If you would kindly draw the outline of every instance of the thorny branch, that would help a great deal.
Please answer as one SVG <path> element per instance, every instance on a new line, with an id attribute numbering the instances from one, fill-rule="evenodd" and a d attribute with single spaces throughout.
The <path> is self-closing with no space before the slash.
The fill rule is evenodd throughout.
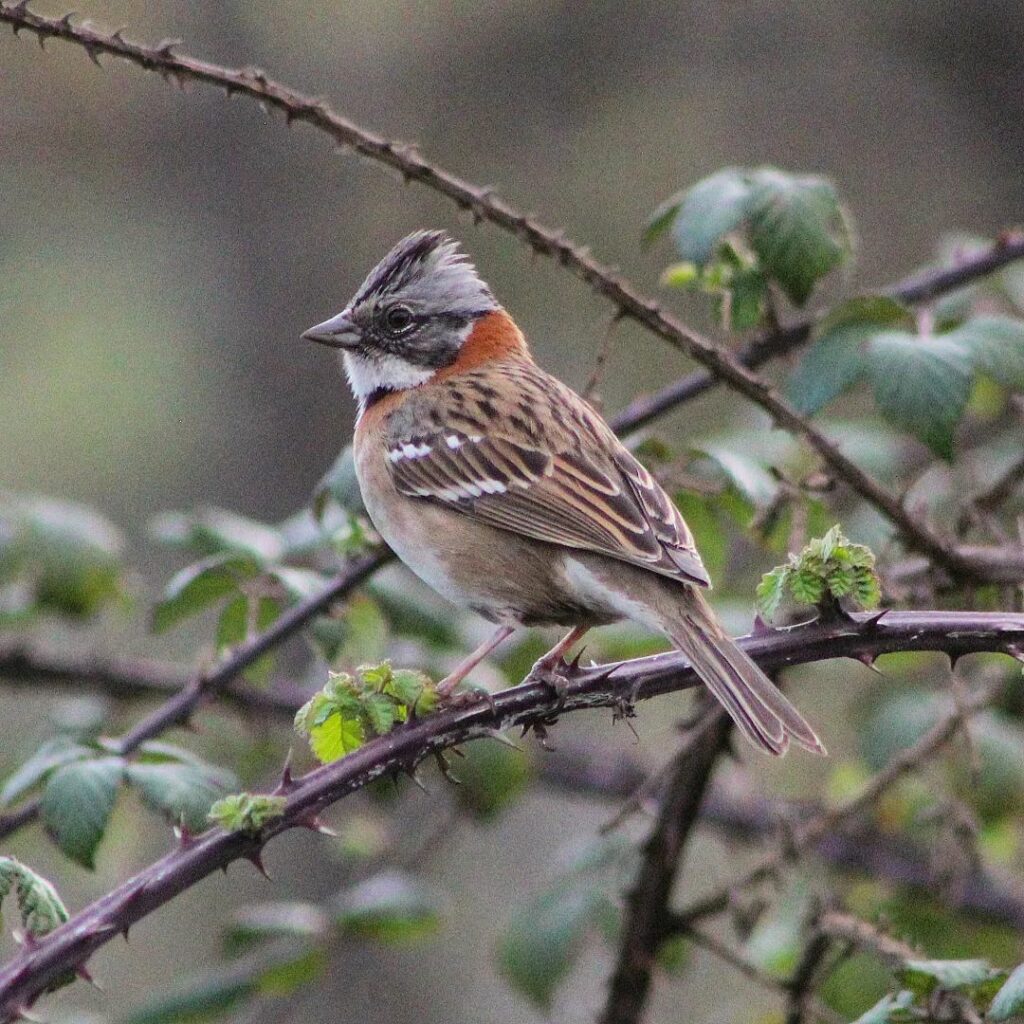
<path id="1" fill-rule="evenodd" d="M 92 654 L 76 655 L 39 649 L 27 643 L 0 647 L 0 687 L 74 683 L 76 690 L 87 686 L 118 700 L 171 696 L 190 682 L 191 674 L 183 667 L 164 662 L 134 658 L 101 658 Z M 836 831 L 822 838 L 812 850 L 815 856 L 835 868 L 881 877 L 915 889 L 928 891 L 936 882 L 927 852 L 902 837 L 894 837 L 865 823 L 854 831 Z M 613 761 L 586 748 L 560 746 L 544 755 L 537 767 L 540 782 L 549 787 L 607 800 L 630 797 L 646 778 L 646 767 L 628 756 Z M 740 794 L 711 787 L 700 810 L 701 821 L 732 839 L 749 845 L 778 834 L 779 822 L 805 820 L 821 812 L 814 804 L 794 804 L 751 794 Z M 1024 900 L 1007 881 L 976 868 L 960 881 L 951 897 L 951 907 L 1004 922 L 1024 931 Z M 310 693 L 297 683 L 279 680 L 270 691 L 231 685 L 221 691 L 222 698 L 245 714 L 274 714 L 289 723 Z"/>
<path id="2" fill-rule="evenodd" d="M 890 520 L 909 547 L 924 554 L 957 577 L 977 581 L 1016 583 L 1024 576 L 1024 546 L 962 549 L 903 506 L 902 501 L 846 456 L 838 446 L 787 402 L 771 384 L 740 363 L 734 355 L 682 324 L 608 266 L 593 258 L 588 250 L 519 211 L 487 189 L 476 186 L 424 158 L 414 147 L 394 142 L 362 128 L 333 110 L 327 103 L 286 87 L 255 68 L 231 69 L 175 52 L 179 42 L 170 39 L 152 47 L 126 40 L 120 30 L 108 35 L 85 23 L 73 24 L 71 16 L 48 18 L 29 11 L 26 0 L 0 7 L 0 21 L 35 34 L 41 44 L 48 38 L 58 38 L 82 47 L 97 65 L 101 55 L 116 56 L 178 82 L 198 81 L 258 100 L 264 107 L 282 111 L 288 122 L 305 122 L 361 155 L 399 171 L 406 180 L 420 182 L 471 213 L 475 221 L 489 221 L 516 236 L 535 251 L 555 260 L 616 306 L 617 317 L 635 321 L 704 366 L 710 373 L 765 411 L 777 426 L 803 439 L 833 474 Z"/>
<path id="3" fill-rule="evenodd" d="M 671 653 L 613 665 L 581 669 L 565 681 L 561 698 L 546 681 L 521 684 L 476 704 L 435 713 L 374 740 L 339 761 L 314 770 L 299 779 L 284 778 L 278 789 L 287 799 L 285 812 L 256 837 L 214 829 L 180 846 L 74 916 L 69 922 L 21 952 L 0 970 L 0 1021 L 14 1020 L 58 978 L 86 962 L 95 950 L 206 876 L 240 858 L 258 861 L 260 848 L 272 837 L 294 827 L 318 827 L 317 815 L 329 805 L 383 775 L 412 771 L 419 762 L 440 750 L 516 726 L 528 728 L 559 715 L 587 708 L 612 707 L 696 685 L 696 677 L 679 654 Z M 1024 647 L 1024 615 L 894 612 L 882 617 L 861 615 L 846 621 L 819 622 L 746 638 L 740 642 L 768 673 L 800 663 L 838 656 L 864 658 L 898 649 L 939 649 L 956 656 L 983 651 L 1002 651 L 1016 656 Z M 963 714 L 972 713 L 991 699 L 990 693 L 970 699 L 874 778 L 859 797 L 794 831 L 792 848 L 806 848 L 878 796 L 885 788 L 942 746 L 957 731 Z M 672 926 L 689 927 L 698 917 L 727 908 L 732 887 L 700 914 L 692 910 L 667 922 Z M 765 877 L 786 860 L 783 856 L 757 868 L 754 880 Z"/>

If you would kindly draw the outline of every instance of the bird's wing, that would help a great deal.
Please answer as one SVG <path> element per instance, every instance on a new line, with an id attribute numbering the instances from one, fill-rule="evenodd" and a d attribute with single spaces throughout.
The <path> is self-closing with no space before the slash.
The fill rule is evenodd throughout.
<path id="1" fill-rule="evenodd" d="M 596 552 L 704 587 L 710 582 L 690 532 L 674 504 L 650 473 L 630 454 L 603 421 L 579 396 L 532 364 L 518 363 L 465 374 L 444 383 L 429 399 L 434 416 L 416 415 L 416 402 L 407 403 L 409 412 L 388 434 L 387 463 L 397 490 L 409 496 L 441 503 L 489 525 L 557 545 Z M 423 430 L 421 425 L 432 420 L 446 425 L 444 429 Z M 511 377 L 495 388 L 494 374 L 506 373 Z M 445 406 L 439 418 L 437 402 Z"/>

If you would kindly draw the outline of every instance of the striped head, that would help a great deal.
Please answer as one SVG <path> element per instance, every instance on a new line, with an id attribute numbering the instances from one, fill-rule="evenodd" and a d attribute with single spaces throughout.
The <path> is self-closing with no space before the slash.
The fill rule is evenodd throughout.
<path id="1" fill-rule="evenodd" d="M 499 308 L 488 286 L 480 278 L 474 266 L 447 235 L 439 231 L 418 231 L 401 240 L 373 269 L 342 312 L 305 332 L 302 337 L 342 350 L 349 382 L 362 409 L 382 394 L 424 384 L 440 369 L 454 364 L 476 321 Z"/>

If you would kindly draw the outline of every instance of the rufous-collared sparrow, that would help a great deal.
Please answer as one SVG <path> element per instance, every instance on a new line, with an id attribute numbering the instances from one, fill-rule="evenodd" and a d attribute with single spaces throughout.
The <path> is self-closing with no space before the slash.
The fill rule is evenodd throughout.
<path id="1" fill-rule="evenodd" d="M 498 624 L 498 631 L 438 686 L 445 695 L 518 626 L 572 626 L 572 630 L 541 662 L 550 669 L 587 629 L 626 618 L 663 633 L 680 649 L 750 741 L 772 754 L 783 754 L 791 740 L 814 752 L 825 753 L 823 745 L 801 715 L 723 629 L 701 592 L 710 582 L 687 525 L 665 492 L 585 400 L 537 366 L 518 327 L 452 240 L 439 231 L 420 231 L 405 238 L 372 270 L 344 311 L 304 333 L 303 337 L 343 350 L 346 373 L 359 405 L 354 445 L 356 471 L 368 514 L 380 534 L 408 567 L 444 596 Z"/>

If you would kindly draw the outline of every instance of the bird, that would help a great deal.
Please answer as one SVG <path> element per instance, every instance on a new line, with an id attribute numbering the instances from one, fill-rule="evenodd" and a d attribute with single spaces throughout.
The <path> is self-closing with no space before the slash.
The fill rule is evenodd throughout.
<path id="1" fill-rule="evenodd" d="M 570 630 L 534 668 L 554 672 L 588 629 L 626 619 L 663 634 L 680 650 L 747 739 L 771 755 L 785 754 L 791 740 L 809 751 L 825 755 L 825 746 L 791 702 L 727 634 L 704 595 L 711 583 L 691 532 L 672 500 L 590 404 L 535 362 L 523 333 L 454 239 L 442 230 L 418 230 L 403 239 L 372 269 L 343 311 L 305 331 L 301 337 L 339 350 L 358 408 L 353 445 L 356 474 L 368 516 L 381 537 L 415 574 L 453 603 L 473 610 L 495 625 L 495 632 L 436 686 L 446 699 L 479 663 L 520 627 L 562 626 Z"/>

